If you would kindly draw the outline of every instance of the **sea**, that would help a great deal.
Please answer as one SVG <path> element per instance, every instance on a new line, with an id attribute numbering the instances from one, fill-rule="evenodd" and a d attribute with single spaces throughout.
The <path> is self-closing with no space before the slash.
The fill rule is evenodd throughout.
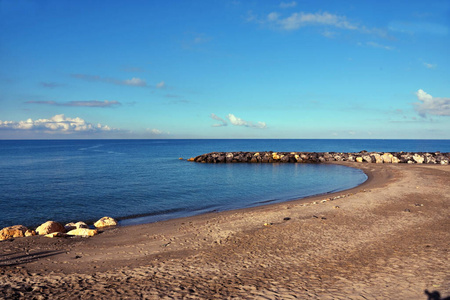
<path id="1" fill-rule="evenodd" d="M 374 140 L 268 139 L 174 140 L 170 139 L 160 140 L 0 140 L 0 228 L 20 224 L 30 227 L 36 226 L 48 220 L 62 222 L 82 221 L 91 223 L 104 216 L 116 218 L 122 226 L 155 222 L 176 218 L 276 203 L 344 190 L 360 185 L 368 178 L 361 170 L 343 166 L 323 164 L 205 164 L 187 162 L 187 158 L 210 152 L 249 151 L 280 151 L 335 152 L 382 151 L 450 152 L 450 140 Z"/>

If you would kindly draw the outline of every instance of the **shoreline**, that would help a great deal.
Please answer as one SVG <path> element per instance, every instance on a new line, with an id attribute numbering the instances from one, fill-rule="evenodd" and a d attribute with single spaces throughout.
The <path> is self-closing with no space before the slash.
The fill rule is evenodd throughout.
<path id="1" fill-rule="evenodd" d="M 13 295 L 20 292 L 27 298 L 37 294 L 43 295 L 102 296 L 110 298 L 136 297 L 138 292 L 152 300 L 167 297 L 214 298 L 242 297 L 247 298 L 264 297 L 286 299 L 295 295 L 320 299 L 328 298 L 388 297 L 394 293 L 414 299 L 425 299 L 424 290 L 438 290 L 444 296 L 450 295 L 450 275 L 448 271 L 450 230 L 449 212 L 450 188 L 447 183 L 450 173 L 450 166 L 362 164 L 343 162 L 331 162 L 362 169 L 369 179 L 353 189 L 285 202 L 151 223 L 112 228 L 92 238 L 50 239 L 37 236 L 0 243 L 0 277 L 5 283 L 0 288 L 0 295 Z M 27 293 L 27 288 L 33 288 L 43 284 L 52 287 Z M 17 289 L 8 288 L 6 283 L 16 285 Z"/>

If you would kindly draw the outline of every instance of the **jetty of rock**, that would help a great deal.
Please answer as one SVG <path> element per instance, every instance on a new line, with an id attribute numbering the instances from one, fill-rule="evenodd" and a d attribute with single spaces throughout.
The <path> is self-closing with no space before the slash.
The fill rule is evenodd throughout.
<path id="1" fill-rule="evenodd" d="M 188 159 L 188 161 L 203 163 L 321 163 L 335 161 L 345 161 L 365 163 L 395 163 L 424 164 L 435 164 L 448 165 L 450 161 L 450 153 L 432 152 L 434 153 L 424 152 L 372 152 L 362 151 L 355 153 L 323 152 L 279 152 L 267 151 L 265 152 L 213 152 L 197 156 L 197 157 Z"/>

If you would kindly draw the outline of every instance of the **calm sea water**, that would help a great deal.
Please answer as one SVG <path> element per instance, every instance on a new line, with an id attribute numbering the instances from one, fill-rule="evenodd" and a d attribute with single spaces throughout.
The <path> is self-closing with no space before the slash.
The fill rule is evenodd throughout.
<path id="1" fill-rule="evenodd" d="M 0 144 L 0 201 L 2 209 L 0 213 L 0 228 L 17 224 L 33 226 L 49 220 L 64 222 L 83 220 L 90 223 L 103 216 L 110 216 L 120 219 L 122 225 L 150 222 L 214 211 L 220 211 L 284 201 L 351 188 L 360 184 L 366 180 L 366 176 L 359 170 L 342 166 L 297 164 L 200 164 L 181 161 L 179 157 L 187 158 L 214 151 L 314 151 L 357 152 L 362 150 L 373 151 L 395 151 L 450 152 L 450 140 L 149 140 L 50 140 L 16 141 L 2 140 Z"/>

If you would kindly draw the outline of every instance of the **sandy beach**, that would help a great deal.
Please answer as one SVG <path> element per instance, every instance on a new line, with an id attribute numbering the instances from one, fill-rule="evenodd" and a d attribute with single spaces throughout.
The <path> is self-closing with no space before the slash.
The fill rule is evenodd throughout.
<path id="1" fill-rule="evenodd" d="M 0 297 L 13 299 L 275 299 L 427 299 L 426 290 L 438 299 L 450 296 L 450 165 L 339 163 L 347 166 L 360 168 L 370 177 L 365 183 L 351 190 L 283 203 L 247 209 L 208 214 L 156 223 L 108 229 L 91 238 L 48 238 L 37 236 L 0 242 Z"/>

